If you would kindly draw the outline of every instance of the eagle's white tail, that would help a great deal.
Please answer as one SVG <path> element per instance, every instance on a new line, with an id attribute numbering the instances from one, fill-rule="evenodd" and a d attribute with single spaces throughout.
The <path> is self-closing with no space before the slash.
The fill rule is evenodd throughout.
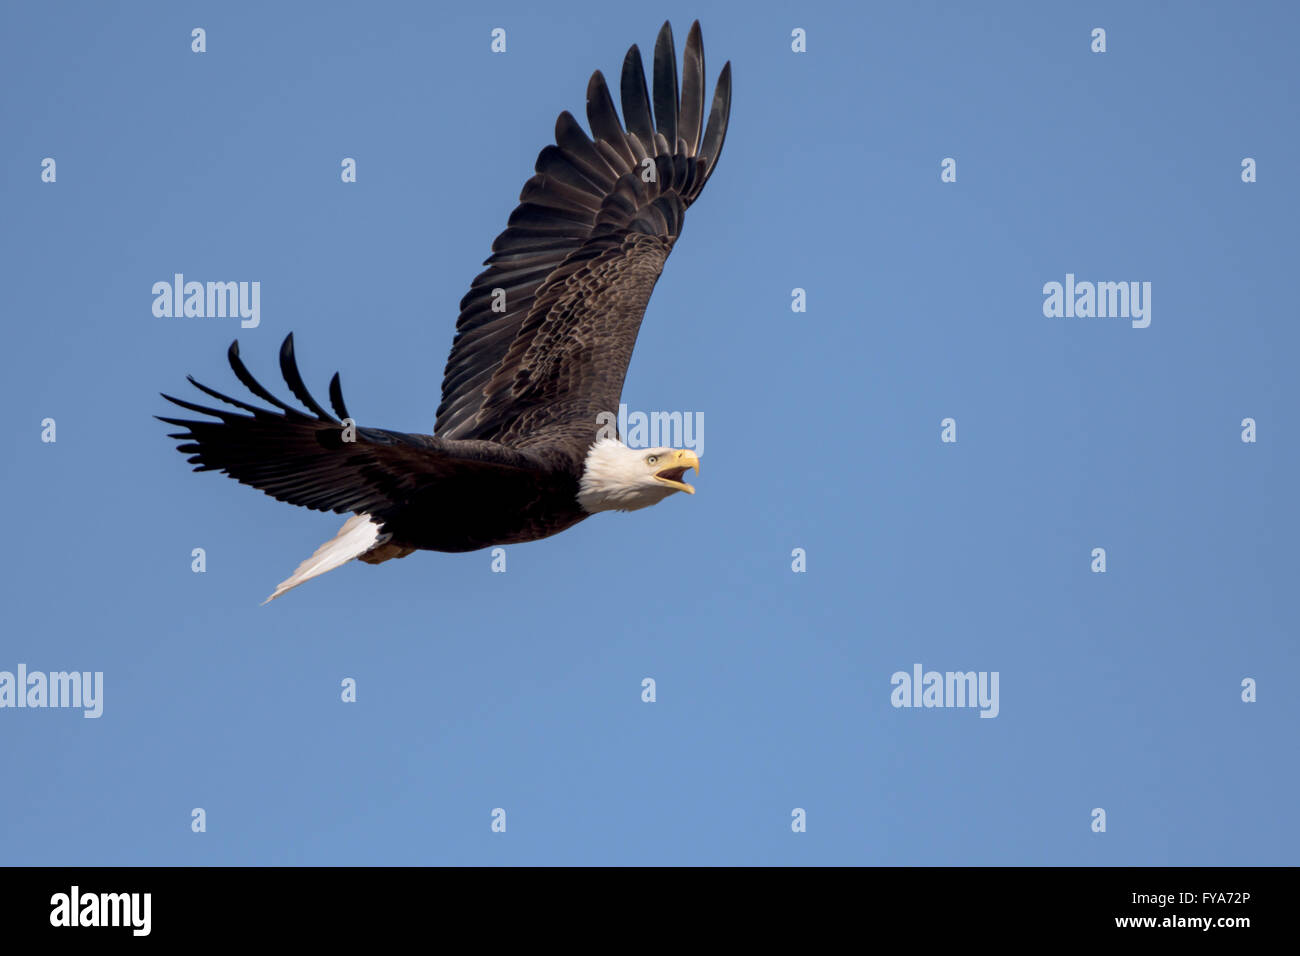
<path id="1" fill-rule="evenodd" d="M 380 524 L 366 514 L 357 514 L 348 519 L 334 538 L 321 545 L 309 558 L 302 562 L 290 577 L 278 585 L 273 593 L 264 601 L 264 605 L 308 580 L 335 569 L 386 542 L 389 536 L 380 534 Z"/>

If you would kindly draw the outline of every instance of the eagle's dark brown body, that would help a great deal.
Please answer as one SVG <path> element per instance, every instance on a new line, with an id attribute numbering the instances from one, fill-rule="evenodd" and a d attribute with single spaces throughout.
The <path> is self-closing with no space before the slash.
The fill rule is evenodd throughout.
<path id="1" fill-rule="evenodd" d="M 493 546 L 526 543 L 564 531 L 590 515 L 577 504 L 580 465 L 555 467 L 541 464 L 532 469 L 495 468 L 489 469 L 461 468 L 425 490 L 411 496 L 403 508 L 385 521 L 384 530 L 392 535 L 391 543 L 404 548 L 452 552 L 465 552 Z"/>

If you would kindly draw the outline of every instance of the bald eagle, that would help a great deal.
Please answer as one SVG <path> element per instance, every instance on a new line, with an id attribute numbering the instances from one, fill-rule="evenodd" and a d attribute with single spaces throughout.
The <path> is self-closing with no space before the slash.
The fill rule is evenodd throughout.
<path id="1" fill-rule="evenodd" d="M 556 120 L 555 144 L 543 148 L 504 231 L 462 301 L 432 436 L 356 426 L 345 406 L 337 372 L 329 384 L 330 415 L 307 390 L 297 367 L 291 333 L 279 352 L 280 373 L 305 412 L 272 395 L 244 366 L 236 340 L 227 355 L 237 380 L 272 410 L 223 394 L 189 377 L 196 389 L 240 411 L 209 407 L 164 394 L 163 398 L 208 419 L 159 418 L 186 431 L 169 434 L 197 471 L 217 470 L 289 504 L 353 516 L 266 599 L 270 600 L 353 559 L 376 564 L 420 549 L 457 553 L 531 541 L 559 533 L 598 511 L 643 509 L 677 492 L 695 493 L 682 477 L 700 462 L 688 449 L 632 449 L 605 431 L 616 408 L 648 299 L 682 228 L 685 210 L 698 197 L 716 165 L 727 130 L 731 97 L 730 63 L 722 67 L 706 119 L 702 34 L 696 21 L 686 40 L 680 89 L 673 32 L 665 22 L 654 45 L 652 91 L 647 88 L 640 52 L 634 44 L 623 62 L 620 84 L 623 118 L 621 124 L 603 74 L 594 72 L 586 89 L 590 138 L 567 110 Z"/>

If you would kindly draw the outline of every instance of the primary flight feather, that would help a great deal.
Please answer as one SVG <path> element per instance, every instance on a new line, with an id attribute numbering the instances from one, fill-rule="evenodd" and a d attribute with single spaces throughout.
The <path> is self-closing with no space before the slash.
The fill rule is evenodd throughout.
<path id="1" fill-rule="evenodd" d="M 654 45 L 652 90 L 647 87 L 639 49 L 629 49 L 620 75 L 621 123 L 602 73 L 593 73 L 586 92 L 590 137 L 566 110 L 557 119 L 554 145 L 543 148 L 515 209 L 461 305 L 455 338 L 446 367 L 433 436 L 351 425 L 337 373 L 329 383 L 330 414 L 308 391 L 297 368 L 292 333 L 280 347 L 280 373 L 305 412 L 275 397 L 248 372 L 235 341 L 227 354 L 235 375 L 252 394 L 275 408 L 265 409 L 188 379 L 199 390 L 239 411 L 213 408 L 165 395 L 168 400 L 207 419 L 160 419 L 187 430 L 172 434 L 197 471 L 217 470 L 290 504 L 351 515 L 336 537 L 322 545 L 267 600 L 355 558 L 374 564 L 422 549 L 453 552 L 531 541 L 563 531 L 595 512 L 644 508 L 678 491 L 695 492 L 682 476 L 700 463 L 691 451 L 666 448 L 634 450 L 600 431 L 616 408 L 647 302 L 691 206 L 712 173 L 725 139 L 731 100 L 730 63 L 722 68 L 706 115 L 702 41 L 698 21 L 688 31 L 680 88 L 672 30 L 665 22 Z"/>

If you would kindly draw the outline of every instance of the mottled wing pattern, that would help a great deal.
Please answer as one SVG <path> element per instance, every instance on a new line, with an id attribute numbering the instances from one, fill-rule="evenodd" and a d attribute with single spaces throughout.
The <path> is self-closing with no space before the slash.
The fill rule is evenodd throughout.
<path id="1" fill-rule="evenodd" d="M 646 303 L 682 225 L 685 209 L 696 199 L 714 168 L 724 140 L 730 108 L 730 63 L 720 73 L 706 124 L 702 39 L 697 21 L 688 32 L 680 90 L 672 29 L 665 23 L 654 46 L 653 95 L 647 87 L 639 49 L 633 45 L 624 60 L 620 88 L 625 127 L 620 122 L 603 75 L 595 72 L 588 86 L 587 113 L 593 136 L 589 137 L 569 113 L 562 113 L 556 123 L 556 145 L 544 148 L 508 225 L 462 303 L 455 341 L 446 369 L 435 431 L 440 438 L 494 440 L 519 447 L 572 437 L 575 443 L 590 441 L 596 411 L 615 411 Z"/>

